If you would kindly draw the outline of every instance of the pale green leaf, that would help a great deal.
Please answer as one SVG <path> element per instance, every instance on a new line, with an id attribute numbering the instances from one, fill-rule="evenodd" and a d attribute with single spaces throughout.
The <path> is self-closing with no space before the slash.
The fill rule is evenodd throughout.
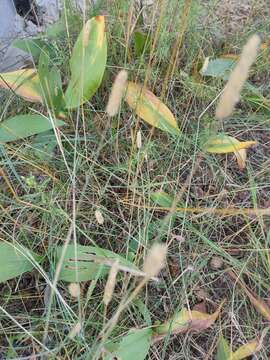
<path id="1" fill-rule="evenodd" d="M 91 280 L 95 279 L 98 272 L 101 277 L 105 276 L 109 271 L 112 264 L 116 259 L 119 260 L 119 265 L 131 270 L 137 271 L 138 269 L 130 262 L 121 256 L 111 251 L 96 247 L 92 246 L 87 246 L 77 245 L 77 248 L 73 245 L 69 245 L 65 254 L 63 263 L 59 279 L 69 282 L 78 282 Z M 57 247 L 57 261 L 61 258 L 63 247 Z"/>
<path id="2" fill-rule="evenodd" d="M 222 335 L 219 337 L 217 351 L 216 360 L 230 360 L 231 355 L 231 351 L 228 343 L 225 338 Z"/>
<path id="3" fill-rule="evenodd" d="M 38 256 L 32 253 L 28 252 L 28 250 L 23 247 L 19 245 L 15 245 L 11 243 L 4 242 L 0 242 L 0 282 L 3 282 L 13 278 L 22 274 L 25 272 L 31 271 L 34 267 L 34 266 L 28 258 L 32 256 L 38 262 Z"/>
<path id="4" fill-rule="evenodd" d="M 117 348 L 111 354 L 105 357 L 106 360 L 118 359 L 125 360 L 144 360 L 148 354 L 151 343 L 152 330 L 149 328 L 142 329 L 138 329 L 130 330 L 128 334 L 122 338 Z"/>
<path id="5" fill-rule="evenodd" d="M 172 207 L 174 200 L 174 198 L 170 195 L 163 191 L 156 191 L 158 192 L 151 193 L 150 196 L 152 201 L 158 205 L 162 207 L 168 208 Z"/>
<path id="6" fill-rule="evenodd" d="M 7 119 L 0 123 L 0 142 L 4 143 L 13 141 L 27 137 L 44 132 L 53 128 L 53 126 L 58 127 L 65 125 L 64 121 L 58 120 L 54 121 L 54 126 L 51 121 L 51 120 L 44 116 L 36 114 L 31 115 L 20 115 Z"/>
<path id="7" fill-rule="evenodd" d="M 75 44 L 70 61 L 71 77 L 65 95 L 66 107 L 71 109 L 79 106 L 91 98 L 95 94 L 101 83 L 105 69 L 107 56 L 107 47 L 104 16 L 96 16 L 86 22 Z"/>
<path id="8" fill-rule="evenodd" d="M 203 66 L 200 71 L 200 75 L 206 76 L 222 78 L 223 80 L 227 80 L 232 69 L 235 64 L 235 60 L 223 58 L 221 58 L 210 60 L 207 58 Z"/>

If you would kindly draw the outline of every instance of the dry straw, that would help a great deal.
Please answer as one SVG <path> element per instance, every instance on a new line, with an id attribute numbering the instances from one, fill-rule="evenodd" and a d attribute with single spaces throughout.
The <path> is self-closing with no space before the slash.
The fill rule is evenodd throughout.
<path id="1" fill-rule="evenodd" d="M 250 67 L 255 60 L 259 49 L 260 43 L 261 42 L 259 36 L 255 34 L 250 38 L 244 47 L 239 61 L 236 66 L 232 72 L 221 96 L 218 104 L 216 110 L 216 118 L 221 120 L 231 115 L 233 111 L 235 106 L 240 98 L 240 93 L 246 80 L 247 80 Z"/>
<path id="2" fill-rule="evenodd" d="M 128 76 L 127 71 L 123 70 L 121 70 L 117 75 L 113 84 L 112 89 L 106 109 L 107 114 L 111 117 L 116 115 L 117 114 L 120 107 L 121 102 L 126 86 Z"/>
<path id="3" fill-rule="evenodd" d="M 167 252 L 167 246 L 163 244 L 154 244 L 151 248 L 146 258 L 143 266 L 143 270 L 147 276 L 148 277 L 154 277 L 158 275 L 158 274 L 165 265 L 165 261 Z"/>
<path id="4" fill-rule="evenodd" d="M 110 302 L 111 301 L 115 286 L 116 281 L 116 277 L 118 272 L 119 267 L 118 266 L 118 261 L 115 261 L 110 270 L 107 282 L 105 287 L 103 299 L 104 304 L 105 304 L 107 307 Z"/>

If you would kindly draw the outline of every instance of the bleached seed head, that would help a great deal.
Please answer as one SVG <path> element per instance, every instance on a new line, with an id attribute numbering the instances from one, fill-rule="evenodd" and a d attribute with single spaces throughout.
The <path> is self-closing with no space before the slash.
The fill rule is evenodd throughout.
<path id="1" fill-rule="evenodd" d="M 118 112 L 120 107 L 121 101 L 125 91 L 128 76 L 127 71 L 123 70 L 121 70 L 117 75 L 113 84 L 111 92 L 108 103 L 106 109 L 107 114 L 111 117 L 116 115 Z"/>
<path id="2" fill-rule="evenodd" d="M 222 120 L 227 117 L 231 115 L 233 111 L 235 106 L 240 98 L 240 93 L 248 76 L 250 67 L 255 60 L 258 52 L 261 40 L 260 40 L 259 36 L 255 34 L 249 39 L 244 47 L 240 57 L 240 59 L 236 66 L 230 75 L 228 82 L 225 87 L 218 104 L 216 110 L 216 119 Z"/>
<path id="3" fill-rule="evenodd" d="M 166 256 L 167 252 L 167 246 L 163 244 L 154 244 L 149 251 L 148 255 L 147 255 L 143 266 L 143 270 L 148 277 L 154 277 L 158 275 L 161 270 L 165 265 Z"/>
<path id="4" fill-rule="evenodd" d="M 109 304 L 112 298 L 114 292 L 116 281 L 116 279 L 119 267 L 118 268 L 119 263 L 117 259 L 112 266 L 110 270 L 106 285 L 104 291 L 103 301 L 106 306 Z"/>
<path id="5" fill-rule="evenodd" d="M 96 210 L 95 212 L 95 216 L 96 220 L 99 225 L 103 225 L 104 223 L 104 218 L 100 210 Z"/>
<path id="6" fill-rule="evenodd" d="M 137 132 L 137 137 L 136 142 L 138 150 L 139 149 L 141 149 L 142 145 L 142 139 L 141 132 L 139 129 Z"/>
<path id="7" fill-rule="evenodd" d="M 81 330 L 81 323 L 78 322 L 70 331 L 68 335 L 68 336 L 70 339 L 74 339 L 76 335 L 78 335 Z"/>
<path id="8" fill-rule="evenodd" d="M 70 283 L 68 287 L 69 292 L 72 297 L 76 298 L 80 296 L 80 285 L 77 283 Z"/>

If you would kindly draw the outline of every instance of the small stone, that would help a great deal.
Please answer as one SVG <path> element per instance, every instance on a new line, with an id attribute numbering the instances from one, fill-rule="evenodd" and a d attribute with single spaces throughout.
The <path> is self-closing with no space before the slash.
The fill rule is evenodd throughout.
<path id="1" fill-rule="evenodd" d="M 205 289 L 198 287 L 194 290 L 196 298 L 199 300 L 206 300 L 204 299 L 210 298 L 209 294 Z"/>
<path id="2" fill-rule="evenodd" d="M 222 268 L 223 266 L 223 259 L 221 257 L 217 256 L 213 256 L 210 261 L 210 266 L 213 270 L 217 270 Z"/>

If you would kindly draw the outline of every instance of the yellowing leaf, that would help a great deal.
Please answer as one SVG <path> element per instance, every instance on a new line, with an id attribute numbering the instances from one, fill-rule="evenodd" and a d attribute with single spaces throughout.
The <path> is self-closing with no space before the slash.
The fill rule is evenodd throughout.
<path id="1" fill-rule="evenodd" d="M 249 356 L 253 354 L 257 351 L 259 350 L 260 345 L 260 341 L 258 340 L 254 340 L 244 345 L 243 345 L 234 352 L 229 360 L 239 360 L 244 359 Z"/>
<path id="2" fill-rule="evenodd" d="M 226 341 L 222 335 L 221 335 L 218 342 L 216 360 L 240 360 L 245 359 L 249 356 L 250 356 L 260 349 L 262 342 L 263 336 L 265 335 L 262 335 L 261 339 L 256 339 L 245 344 L 241 346 L 234 352 L 232 352 L 227 341 Z"/>
<path id="3" fill-rule="evenodd" d="M 229 270 L 228 269 L 227 273 L 230 277 L 232 279 L 236 281 L 238 285 L 240 285 L 242 289 L 248 297 L 250 301 L 254 306 L 257 310 L 259 312 L 260 312 L 263 317 L 269 321 L 270 321 L 270 308 L 267 303 L 263 300 L 258 298 L 255 293 L 246 286 L 238 277 L 233 271 Z"/>
<path id="4" fill-rule="evenodd" d="M 23 70 L 18 70 L 11 72 L 4 73 L 0 73 L 0 87 L 13 90 L 17 94 L 29 101 L 34 102 L 42 102 L 41 90 L 40 89 L 39 78 L 37 74 L 35 69 L 21 69 Z"/>
<path id="5" fill-rule="evenodd" d="M 222 306 L 224 302 L 222 302 L 218 308 L 213 314 L 209 314 L 201 312 L 194 310 L 190 311 L 184 308 L 177 314 L 172 318 L 163 324 L 158 326 L 154 330 L 155 334 L 153 338 L 153 342 L 156 342 L 160 340 L 165 336 L 169 334 L 175 334 L 184 333 L 188 331 L 201 331 L 206 329 L 212 325 L 216 320 L 219 315 Z"/>
<path id="6" fill-rule="evenodd" d="M 125 99 L 128 104 L 135 112 L 138 116 L 152 126 L 160 129 L 164 131 L 168 132 L 173 135 L 179 135 L 180 133 L 176 120 L 174 116 L 166 105 L 159 100 L 154 94 L 147 89 L 139 85 L 132 82 L 128 82 Z"/>
<path id="7" fill-rule="evenodd" d="M 204 146 L 205 151 L 212 153 L 224 154 L 226 153 L 237 152 L 242 149 L 246 149 L 257 143 L 254 141 L 247 141 L 241 142 L 234 138 L 235 137 L 228 136 L 224 134 L 220 134 L 211 138 Z"/>
<path id="8" fill-rule="evenodd" d="M 97 90 L 101 83 L 105 69 L 107 56 L 107 44 L 105 30 L 105 25 L 104 16 L 95 16 L 86 22 L 75 44 L 70 61 L 71 77 L 65 94 L 66 108 L 75 108 L 90 99 Z"/>

